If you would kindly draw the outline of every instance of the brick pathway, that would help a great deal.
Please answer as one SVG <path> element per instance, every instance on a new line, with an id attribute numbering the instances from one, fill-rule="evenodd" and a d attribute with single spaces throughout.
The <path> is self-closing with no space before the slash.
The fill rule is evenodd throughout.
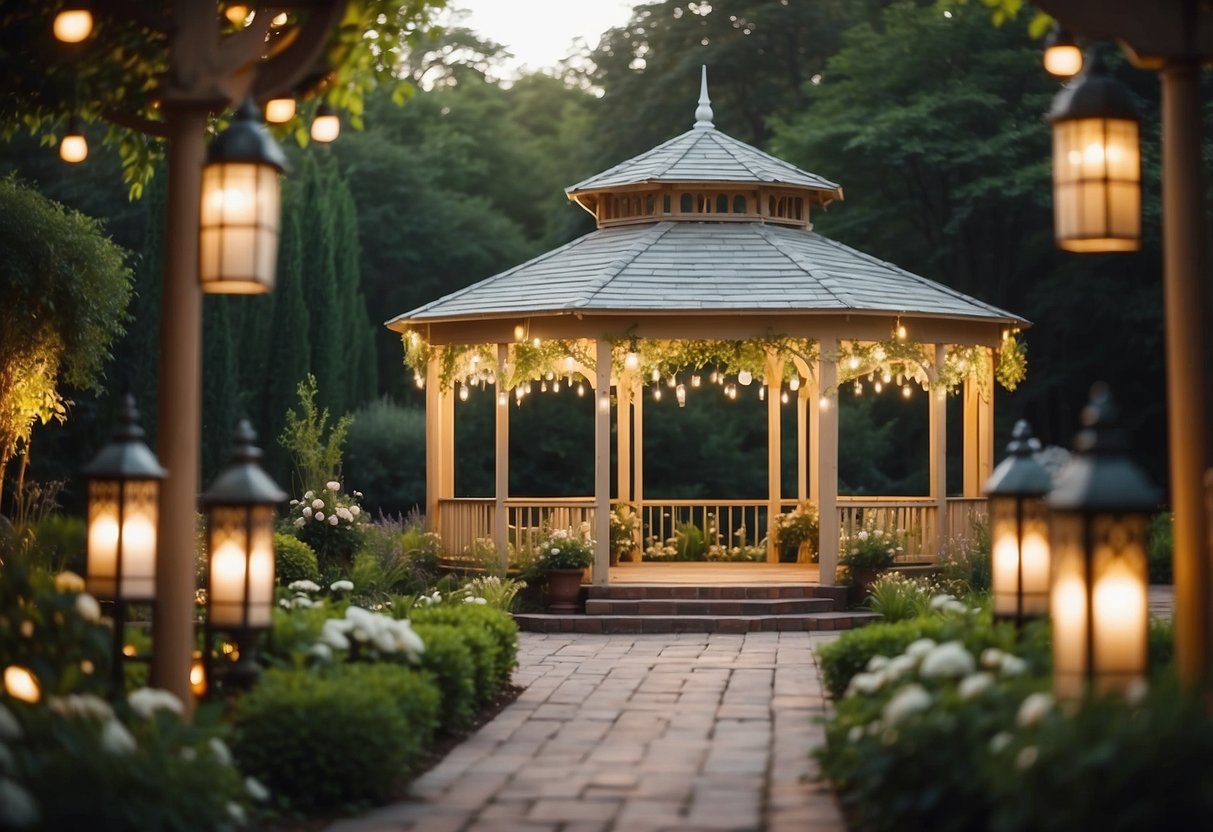
<path id="1" fill-rule="evenodd" d="M 811 779 L 816 769 L 807 753 L 824 738 L 817 721 L 826 707 L 812 648 L 837 634 L 800 632 L 745 634 L 589 635 L 522 633 L 516 682 L 526 688 L 517 700 L 412 785 L 412 799 L 331 826 L 328 832 L 523 832 L 645 832 L 649 830 L 770 830 L 774 832 L 845 832 L 832 791 Z"/>

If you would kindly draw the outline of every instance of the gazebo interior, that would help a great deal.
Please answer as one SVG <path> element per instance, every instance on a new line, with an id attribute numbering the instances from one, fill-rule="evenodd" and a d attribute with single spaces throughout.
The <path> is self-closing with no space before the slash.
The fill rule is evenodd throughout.
<path id="1" fill-rule="evenodd" d="M 691 130 L 567 189 L 568 198 L 595 216 L 598 229 L 552 251 L 387 321 L 404 338 L 405 360 L 426 392 L 426 522 L 455 556 L 481 539 L 491 539 L 504 562 L 510 549 L 529 546 L 542 528 L 587 529 L 596 543 L 592 583 L 636 578 L 678 526 L 697 528 L 712 560 L 760 558 L 770 565 L 779 562 L 776 517 L 808 504 L 819 513 L 821 550 L 770 572 L 800 569 L 806 581 L 836 582 L 840 537 L 873 527 L 904 533 L 903 561 L 933 561 L 951 541 L 967 538 L 986 512 L 981 487 L 992 468 L 994 384 L 1013 387 L 1024 374 L 1023 350 L 1014 336 L 1028 321 L 813 232 L 811 214 L 842 198 L 842 187 L 734 139 L 714 128 L 705 74 Z M 711 386 L 730 399 L 742 393 L 764 399 L 768 429 L 768 492 L 763 500 L 648 499 L 644 487 L 644 399 L 673 396 L 680 405 Z M 929 400 L 929 495 L 848 497 L 838 495 L 838 395 L 866 387 Z M 593 493 L 520 498 L 509 495 L 509 413 L 530 395 L 563 388 L 594 396 Z M 491 391 L 495 406 L 494 497 L 456 496 L 454 409 L 473 392 Z M 951 498 L 947 480 L 947 395 L 963 398 L 963 484 Z M 611 516 L 637 519 L 627 571 L 611 570 Z M 796 489 L 782 493 L 782 420 L 794 410 L 796 423 Z M 737 550 L 738 530 L 765 544 L 761 552 Z"/>

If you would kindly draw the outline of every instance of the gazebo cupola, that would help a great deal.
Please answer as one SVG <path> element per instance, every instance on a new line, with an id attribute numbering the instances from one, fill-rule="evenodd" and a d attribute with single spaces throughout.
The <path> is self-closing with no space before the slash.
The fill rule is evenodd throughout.
<path id="1" fill-rule="evenodd" d="M 702 71 L 700 96 L 692 129 L 648 151 L 566 189 L 569 198 L 597 218 L 598 228 L 664 220 L 679 222 L 760 222 L 811 228 L 811 210 L 842 198 L 841 186 L 796 167 L 716 130 L 707 90 L 706 66 Z"/>

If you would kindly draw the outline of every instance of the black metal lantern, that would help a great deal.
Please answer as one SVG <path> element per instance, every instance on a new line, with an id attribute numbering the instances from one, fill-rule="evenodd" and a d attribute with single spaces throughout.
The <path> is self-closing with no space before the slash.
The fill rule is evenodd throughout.
<path id="1" fill-rule="evenodd" d="M 1059 92 L 1048 115 L 1053 134 L 1053 173 L 1055 236 L 1058 247 L 1073 252 L 1137 251 L 1141 243 L 1141 172 L 1139 118 L 1128 91 L 1110 76 L 1098 52 L 1093 49 L 1082 72 Z"/>
<path id="2" fill-rule="evenodd" d="M 202 173 L 199 278 L 203 292 L 252 294 L 272 291 L 275 280 L 281 208 L 281 176 L 286 166 L 285 155 L 261 121 L 260 109 L 248 98 L 236 112 L 233 121 L 211 144 Z"/>
<path id="3" fill-rule="evenodd" d="M 1049 473 L 1031 457 L 1037 445 L 1027 421 L 1019 420 L 1015 425 L 1007 456 L 992 473 L 985 486 L 989 504 L 992 551 L 993 612 L 996 617 L 1013 619 L 1018 627 L 1027 619 L 1048 614 L 1050 567 L 1048 516 L 1043 497 L 1052 486 Z"/>
<path id="4" fill-rule="evenodd" d="M 252 635 L 270 627 L 275 585 L 275 557 L 273 537 L 277 505 L 287 497 L 258 464 L 262 451 L 254 445 L 256 436 L 248 420 L 241 420 L 236 429 L 231 460 L 201 497 L 207 519 L 207 549 L 209 557 L 207 599 L 207 655 L 209 659 L 210 633 L 214 628 L 232 633 L 240 647 L 240 659 L 228 677 L 236 682 L 249 681 L 256 676 Z"/>
<path id="5" fill-rule="evenodd" d="M 1128 434 L 1118 426 L 1118 411 L 1105 385 L 1097 383 L 1082 417 L 1084 427 L 1075 440 L 1075 456 L 1062 468 L 1047 501 L 1050 508 L 1053 563 L 1050 606 L 1053 628 L 1054 688 L 1058 697 L 1075 698 L 1090 690 L 1096 693 L 1122 692 L 1146 674 L 1148 617 L 1146 534 L 1148 513 L 1158 507 L 1160 494 L 1128 456 Z"/>

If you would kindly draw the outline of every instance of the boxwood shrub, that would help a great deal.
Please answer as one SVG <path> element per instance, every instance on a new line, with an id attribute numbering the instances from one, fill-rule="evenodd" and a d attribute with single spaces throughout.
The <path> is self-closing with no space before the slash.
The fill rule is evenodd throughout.
<path id="1" fill-rule="evenodd" d="M 431 675 L 394 664 L 338 664 L 321 672 L 271 668 L 252 691 L 237 702 L 235 710 L 235 752 L 243 770 L 261 780 L 273 794 L 295 811 L 328 810 L 385 799 L 394 783 L 424 757 L 438 723 L 439 691 Z"/>
<path id="2" fill-rule="evenodd" d="M 293 582 L 301 580 L 320 581 L 321 576 L 316 553 L 310 545 L 292 535 L 281 533 L 275 533 L 274 540 L 276 551 L 276 570 L 278 583 L 287 587 Z"/>
<path id="3" fill-rule="evenodd" d="M 414 630 L 425 643 L 426 649 L 422 659 L 422 669 L 431 673 L 441 694 L 441 726 L 448 730 L 459 730 L 469 726 L 475 714 L 477 702 L 481 700 L 476 687 L 476 664 L 471 648 L 464 640 L 461 628 L 445 624 L 429 623 L 414 623 Z"/>
<path id="4" fill-rule="evenodd" d="M 447 624 L 488 635 L 492 643 L 488 657 L 489 663 L 485 670 L 488 687 L 480 691 L 483 702 L 492 698 L 497 688 L 507 685 L 517 662 L 518 640 L 518 627 L 512 616 L 501 610 L 485 605 L 468 603 L 460 605 L 446 605 L 414 610 L 409 615 L 414 624 L 425 623 Z"/>

